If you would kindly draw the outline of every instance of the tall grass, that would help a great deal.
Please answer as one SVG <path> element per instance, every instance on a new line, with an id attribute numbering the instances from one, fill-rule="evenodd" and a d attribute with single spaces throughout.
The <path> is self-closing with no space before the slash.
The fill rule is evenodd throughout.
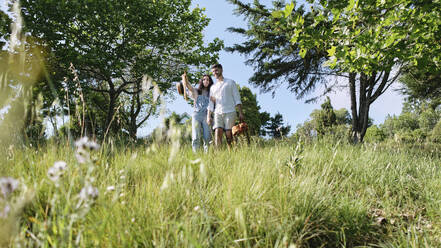
<path id="1" fill-rule="evenodd" d="M 181 147 L 173 160 L 169 160 L 170 150 L 169 146 L 141 147 L 130 149 L 104 146 L 99 153 L 93 155 L 97 159 L 91 164 L 77 164 L 73 150 L 66 145 L 61 147 L 49 146 L 42 150 L 14 150 L 14 155 L 8 160 L 5 171 L 8 175 L 23 179 L 23 183 L 33 186 L 36 196 L 21 216 L 19 237 L 12 244 L 53 246 L 152 247 L 204 247 L 208 246 L 259 247 L 346 247 L 363 246 L 386 247 L 435 247 L 440 245 L 440 159 L 421 154 L 414 155 L 406 150 L 387 150 L 387 146 L 380 150 L 374 146 L 354 146 L 343 144 L 317 143 L 305 145 L 298 143 L 283 142 L 273 145 L 263 146 L 253 145 L 236 149 L 213 151 L 207 154 L 192 154 L 190 147 Z M 100 194 L 96 200 L 91 200 L 87 209 L 77 208 L 80 193 L 88 179 L 97 188 Z M 59 159 L 67 162 L 67 170 L 58 187 L 48 179 L 47 170 Z M 94 168 L 85 180 L 89 166 Z"/>

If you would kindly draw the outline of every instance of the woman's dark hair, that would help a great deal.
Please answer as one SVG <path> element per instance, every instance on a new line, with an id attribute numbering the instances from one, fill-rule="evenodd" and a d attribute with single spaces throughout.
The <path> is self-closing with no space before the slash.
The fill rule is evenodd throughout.
<path id="1" fill-rule="evenodd" d="M 210 76 L 206 74 L 207 75 L 203 75 L 201 79 L 199 80 L 199 84 L 197 90 L 199 95 L 203 94 L 202 93 L 202 91 L 205 87 L 204 86 L 203 81 L 204 77 L 208 77 L 209 83 L 208 87 L 205 88 L 209 91 L 210 93 L 210 89 L 213 84 L 213 80 L 212 80 L 211 76 Z"/>

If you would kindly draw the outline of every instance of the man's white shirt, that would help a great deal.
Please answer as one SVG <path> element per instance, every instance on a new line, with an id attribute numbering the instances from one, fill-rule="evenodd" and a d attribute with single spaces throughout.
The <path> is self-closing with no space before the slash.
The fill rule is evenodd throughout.
<path id="1" fill-rule="evenodd" d="M 223 81 L 219 81 L 211 87 L 210 92 L 210 96 L 213 96 L 216 100 L 214 113 L 219 114 L 230 113 L 236 111 L 235 107 L 239 104 L 242 104 L 240 99 L 240 95 L 236 83 L 232 79 L 223 78 Z M 214 106 L 211 100 L 207 110 L 213 111 Z"/>

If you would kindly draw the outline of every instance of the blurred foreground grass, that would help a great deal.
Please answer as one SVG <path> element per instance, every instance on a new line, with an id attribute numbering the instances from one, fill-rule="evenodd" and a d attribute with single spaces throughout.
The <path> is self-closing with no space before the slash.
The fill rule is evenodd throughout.
<path id="1" fill-rule="evenodd" d="M 28 188 L 18 190 L 10 200 L 17 203 L 26 190 L 29 203 L 11 219 L 17 228 L 16 235 L 7 243 L 12 246 L 31 246 L 172 247 L 350 247 L 358 246 L 391 247 L 439 247 L 441 243 L 441 184 L 440 159 L 431 153 L 415 152 L 409 149 L 389 146 L 332 144 L 323 142 L 308 144 L 285 141 L 277 143 L 254 144 L 229 150 L 211 151 L 207 154 L 193 154 L 190 147 L 182 146 L 172 161 L 169 146 L 134 147 L 102 146 L 99 151 L 90 151 L 90 160 L 78 162 L 78 151 L 66 144 L 35 148 L 20 149 L 10 148 L 6 159 L 0 170 L 0 175 L 16 178 Z M 67 162 L 65 171 L 55 181 L 48 172 L 57 160 Z M 7 230 L 0 228 L 4 235 Z"/>

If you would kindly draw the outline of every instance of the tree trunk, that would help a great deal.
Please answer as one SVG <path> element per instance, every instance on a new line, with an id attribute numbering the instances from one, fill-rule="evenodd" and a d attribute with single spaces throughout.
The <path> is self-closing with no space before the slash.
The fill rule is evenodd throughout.
<path id="1" fill-rule="evenodd" d="M 355 143 L 363 142 L 363 139 L 366 133 L 367 128 L 369 119 L 370 100 L 370 96 L 371 92 L 370 87 L 374 87 L 368 82 L 371 82 L 370 77 L 363 73 L 360 74 L 359 79 L 359 90 L 358 88 L 359 97 L 358 95 L 359 100 L 357 105 L 357 96 L 356 77 L 356 73 L 349 73 L 349 85 L 351 102 L 352 122 L 352 141 Z M 371 77 L 375 77 L 375 73 Z M 375 80 L 371 81 L 374 82 Z"/>
<path id="2" fill-rule="evenodd" d="M 133 141 L 136 140 L 137 129 L 137 125 L 136 121 L 137 117 L 137 111 L 135 111 L 135 107 L 139 107 L 138 108 L 141 106 L 136 106 L 138 101 L 137 102 L 137 97 L 139 100 L 139 94 L 134 94 L 132 97 L 132 103 L 130 108 L 130 112 L 129 129 L 129 135 L 130 137 Z"/>
<path id="3" fill-rule="evenodd" d="M 352 137 L 352 141 L 357 144 L 360 140 L 360 130 L 358 114 L 357 109 L 356 87 L 356 73 L 350 73 L 349 76 L 349 82 L 350 96 L 351 102 L 352 122 L 352 131 L 351 133 Z"/>
<path id="4" fill-rule="evenodd" d="M 108 132 L 112 132 L 113 131 L 111 127 L 113 119 L 115 112 L 115 107 L 117 95 L 113 87 L 110 87 L 109 94 L 109 104 L 107 112 L 105 130 L 104 136 L 106 136 Z"/>

